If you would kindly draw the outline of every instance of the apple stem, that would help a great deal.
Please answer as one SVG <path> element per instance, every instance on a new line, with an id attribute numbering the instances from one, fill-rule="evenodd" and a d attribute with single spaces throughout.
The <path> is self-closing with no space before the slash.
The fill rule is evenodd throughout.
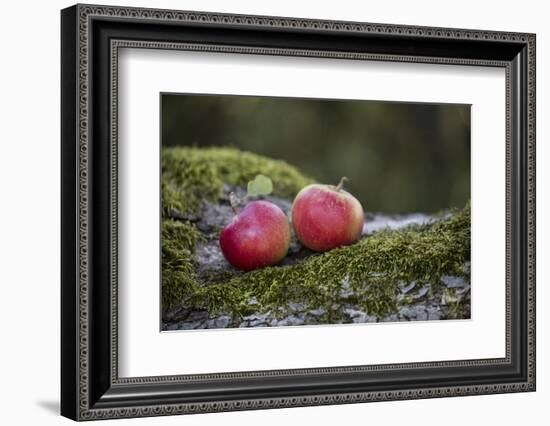
<path id="1" fill-rule="evenodd" d="M 237 207 L 239 204 L 239 200 L 236 196 L 234 192 L 231 192 L 229 195 L 230 204 L 233 212 L 236 216 L 237 214 Z"/>
<path id="2" fill-rule="evenodd" d="M 350 180 L 347 177 L 343 176 L 338 184 L 335 188 L 335 189 L 337 192 L 343 189 L 344 183 L 345 182 Z"/>

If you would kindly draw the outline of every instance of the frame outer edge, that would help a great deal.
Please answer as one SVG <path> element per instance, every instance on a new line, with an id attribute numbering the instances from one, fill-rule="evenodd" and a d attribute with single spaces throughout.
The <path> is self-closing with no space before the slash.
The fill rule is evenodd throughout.
<path id="1" fill-rule="evenodd" d="M 89 284 L 89 211 L 90 189 L 90 175 L 88 170 L 89 154 L 89 125 L 90 109 L 89 89 L 90 83 L 89 79 L 90 51 L 91 40 L 89 36 L 88 18 L 89 12 L 83 4 L 76 4 L 77 14 L 75 23 L 77 34 L 77 52 L 76 65 L 78 122 L 77 123 L 76 144 L 78 148 L 76 166 L 77 170 L 78 200 L 77 218 L 78 222 L 77 233 L 78 255 L 78 288 L 77 292 L 78 348 L 77 378 L 78 382 L 76 395 L 77 401 L 77 421 L 88 419 L 90 413 L 89 376 L 90 372 L 89 353 L 89 344 L 90 340 L 88 311 L 90 306 L 88 294 Z"/>
<path id="2" fill-rule="evenodd" d="M 75 364 L 76 420 L 86 420 L 119 417 L 135 417 L 187 413 L 287 407 L 387 400 L 392 400 L 512 392 L 534 390 L 535 376 L 534 295 L 535 243 L 534 155 L 535 141 L 534 117 L 535 111 L 535 38 L 534 34 L 390 25 L 257 16 L 233 15 L 203 12 L 192 12 L 89 5 L 78 5 L 73 8 L 76 12 L 75 27 L 78 48 L 75 54 L 77 88 L 76 95 L 78 108 L 77 131 L 78 151 L 72 161 L 76 161 L 77 202 L 73 207 L 77 220 L 77 251 L 78 289 L 74 289 L 77 299 L 75 321 L 77 328 L 74 344 L 78 358 Z M 527 112 L 529 116 L 527 169 L 529 176 L 527 202 L 529 206 L 528 213 L 528 274 L 527 293 L 529 310 L 528 317 L 528 378 L 526 382 L 514 382 L 497 385 L 461 386 L 452 386 L 448 388 L 412 389 L 399 391 L 377 392 L 376 396 L 367 393 L 281 398 L 268 400 L 224 401 L 205 404 L 165 404 L 158 406 L 131 408 L 89 409 L 88 380 L 89 369 L 88 344 L 89 339 L 88 330 L 88 227 L 88 138 L 89 134 L 88 81 L 89 76 L 88 49 L 90 44 L 88 23 L 91 16 L 148 20 L 187 22 L 208 24 L 221 23 L 233 26 L 253 26 L 263 28 L 313 29 L 330 32 L 381 33 L 388 36 L 394 33 L 423 38 L 443 38 L 515 42 L 528 45 L 528 103 Z M 66 268 L 67 258 L 63 257 L 64 265 L 62 269 Z M 64 181 L 63 190 L 68 185 Z"/>
<path id="3" fill-rule="evenodd" d="M 528 382 L 532 391 L 536 391 L 536 34 L 529 34 L 527 46 L 528 54 L 528 103 L 527 107 L 528 137 L 527 143 L 528 153 L 527 163 L 528 169 L 528 192 L 527 196 L 528 204 L 528 277 L 528 353 Z"/>
<path id="4" fill-rule="evenodd" d="M 77 295 L 78 289 L 77 282 L 77 244 L 76 237 L 78 220 L 76 215 L 78 190 L 76 176 L 77 153 L 76 148 L 76 133 L 78 116 L 76 112 L 77 96 L 77 41 L 77 6 L 72 6 L 61 11 L 61 119 L 60 125 L 61 129 L 61 214 L 61 351 L 61 402 L 60 410 L 61 414 L 74 420 L 78 419 L 78 390 L 79 386 L 77 370 L 78 366 L 78 310 Z"/>

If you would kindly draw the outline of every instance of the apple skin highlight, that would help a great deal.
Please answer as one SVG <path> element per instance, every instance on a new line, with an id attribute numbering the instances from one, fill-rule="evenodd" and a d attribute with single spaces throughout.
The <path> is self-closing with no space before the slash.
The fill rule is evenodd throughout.
<path id="1" fill-rule="evenodd" d="M 284 212 L 276 205 L 267 201 L 253 201 L 246 205 L 221 232 L 219 242 L 223 255 L 229 263 L 239 269 L 247 271 L 261 268 L 279 263 L 286 256 L 290 242 L 290 226 Z"/>
<path id="2" fill-rule="evenodd" d="M 358 240 L 362 233 L 364 222 L 364 211 L 360 202 L 352 195 L 341 188 L 341 184 L 337 186 L 316 184 L 305 186 L 297 195 L 292 206 L 292 223 L 297 237 L 303 245 L 314 251 L 324 252 L 337 247 L 351 244 Z"/>

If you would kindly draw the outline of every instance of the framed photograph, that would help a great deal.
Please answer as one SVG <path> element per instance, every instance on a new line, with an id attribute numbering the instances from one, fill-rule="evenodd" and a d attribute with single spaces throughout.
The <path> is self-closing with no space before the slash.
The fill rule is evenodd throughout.
<path id="1" fill-rule="evenodd" d="M 535 35 L 518 33 L 85 5 L 77 5 L 61 11 L 62 87 L 62 152 L 61 413 L 69 419 L 84 420 L 471 395 L 535 390 Z"/>

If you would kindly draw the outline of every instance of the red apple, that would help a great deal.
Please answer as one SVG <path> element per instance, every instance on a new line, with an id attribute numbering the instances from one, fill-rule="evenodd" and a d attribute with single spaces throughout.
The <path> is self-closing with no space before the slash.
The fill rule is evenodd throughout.
<path id="1" fill-rule="evenodd" d="M 243 210 L 235 216 L 231 222 L 221 231 L 219 241 L 222 252 L 227 261 L 237 268 L 246 271 L 276 264 L 284 258 L 288 250 L 290 242 L 290 227 L 285 213 L 276 205 L 267 201 L 254 201 L 247 204 Z"/>
<path id="2" fill-rule="evenodd" d="M 300 191 L 293 202 L 292 211 L 292 223 L 297 237 L 303 245 L 314 251 L 321 252 L 327 251 L 340 246 L 352 244 L 361 236 L 364 223 L 364 212 L 360 202 L 354 196 L 342 189 L 344 177 L 337 186 L 317 184 L 308 185 Z"/>

